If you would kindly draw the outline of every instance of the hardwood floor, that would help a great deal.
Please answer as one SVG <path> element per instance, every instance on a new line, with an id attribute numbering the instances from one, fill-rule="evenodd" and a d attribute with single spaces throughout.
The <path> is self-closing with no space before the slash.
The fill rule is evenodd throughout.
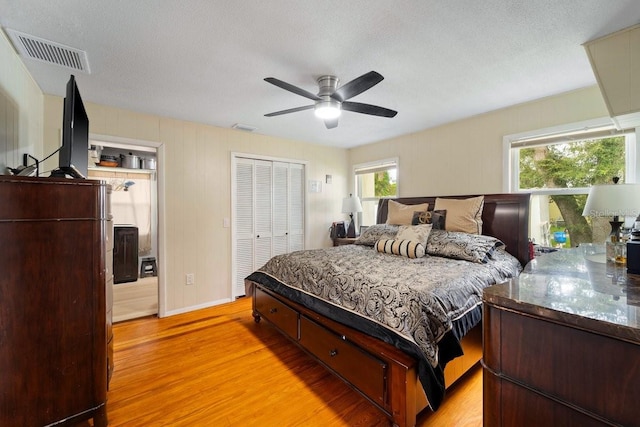
<path id="1" fill-rule="evenodd" d="M 108 395 L 109 426 L 358 426 L 369 427 L 390 425 L 389 421 L 370 403 L 328 372 L 266 322 L 255 323 L 251 315 L 251 302 L 248 297 L 232 303 L 162 319 L 151 317 L 119 323 L 114 326 L 115 352 L 115 370 Z M 448 392 L 447 398 L 437 413 L 423 412 L 418 419 L 418 426 L 482 426 L 482 374 L 478 365 Z"/>
<path id="2" fill-rule="evenodd" d="M 156 315 L 158 311 L 158 276 L 151 276 L 142 278 L 133 282 L 121 283 L 113 286 L 113 321 L 118 322 L 147 316 Z"/>

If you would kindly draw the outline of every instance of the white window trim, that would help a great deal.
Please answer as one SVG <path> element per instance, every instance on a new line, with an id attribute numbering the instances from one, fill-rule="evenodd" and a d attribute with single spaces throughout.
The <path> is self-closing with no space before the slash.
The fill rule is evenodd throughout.
<path id="1" fill-rule="evenodd" d="M 503 136 L 503 192 L 508 193 L 528 192 L 542 195 L 547 194 L 584 194 L 588 193 L 588 188 L 519 190 L 518 185 L 518 163 L 517 152 L 512 149 L 512 145 L 519 141 L 530 139 L 550 137 L 585 132 L 606 127 L 615 130 L 615 125 L 610 116 L 568 124 Z M 627 161 L 625 182 L 631 183 L 640 182 L 640 152 L 637 148 L 638 138 L 637 136 L 640 132 L 640 128 L 637 128 L 635 133 L 628 134 L 626 139 Z"/>
<path id="2" fill-rule="evenodd" d="M 352 175 L 354 180 L 353 185 L 353 194 L 358 194 L 357 181 L 356 176 L 358 171 L 361 171 L 369 169 L 374 169 L 383 167 L 387 165 L 395 164 L 396 172 L 396 191 L 398 198 L 400 194 L 400 184 L 398 175 L 399 167 L 399 157 L 391 158 L 378 160 L 370 162 L 362 163 L 353 165 L 352 171 Z"/>
<path id="3" fill-rule="evenodd" d="M 372 171 L 387 166 L 395 165 L 396 173 L 396 197 L 400 197 L 400 182 L 398 174 L 399 170 L 399 160 L 398 156 L 393 158 L 388 158 L 364 163 L 354 164 L 352 169 L 353 185 L 353 194 L 357 195 L 361 198 L 361 202 L 372 201 L 378 201 L 381 197 L 372 197 L 362 198 L 358 191 L 358 182 L 357 175 L 361 172 L 368 173 L 368 171 Z M 358 213 L 356 216 L 356 224 L 362 224 L 362 213 Z"/>

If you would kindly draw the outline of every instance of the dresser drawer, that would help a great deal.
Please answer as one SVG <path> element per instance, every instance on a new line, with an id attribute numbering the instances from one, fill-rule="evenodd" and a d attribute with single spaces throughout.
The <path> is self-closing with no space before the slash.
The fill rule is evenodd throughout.
<path id="1" fill-rule="evenodd" d="M 497 376 L 517 384 L 523 384 L 545 398 L 539 401 L 579 409 L 574 416 L 581 417 L 580 412 L 594 414 L 613 425 L 638 425 L 638 404 L 640 377 L 640 346 L 632 343 L 544 319 L 500 309 L 489 305 L 483 312 L 488 312 L 487 338 L 492 339 L 495 335 L 490 334 L 497 332 L 501 341 L 499 351 L 486 357 L 486 365 Z M 501 399 L 503 407 L 516 413 L 510 406 L 530 412 L 534 405 L 518 404 L 515 395 L 510 393 L 503 387 Z M 587 422 L 581 421 L 572 424 L 583 426 Z"/>
<path id="2" fill-rule="evenodd" d="M 272 296 L 260 289 L 256 289 L 255 296 L 255 309 L 265 318 L 271 322 L 286 334 L 295 340 L 298 340 L 298 313 Z"/>
<path id="3" fill-rule="evenodd" d="M 375 402 L 381 405 L 385 404 L 385 393 L 387 364 L 336 334 L 319 325 L 306 317 L 300 316 L 300 344 L 343 378 L 362 392 Z"/>

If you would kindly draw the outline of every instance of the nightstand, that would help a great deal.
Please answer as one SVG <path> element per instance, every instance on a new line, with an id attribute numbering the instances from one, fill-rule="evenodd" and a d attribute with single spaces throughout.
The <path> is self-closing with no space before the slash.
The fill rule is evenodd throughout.
<path id="1" fill-rule="evenodd" d="M 349 245 L 354 243 L 356 239 L 357 238 L 353 238 L 345 237 L 343 238 L 334 238 L 333 241 L 333 246 Z"/>

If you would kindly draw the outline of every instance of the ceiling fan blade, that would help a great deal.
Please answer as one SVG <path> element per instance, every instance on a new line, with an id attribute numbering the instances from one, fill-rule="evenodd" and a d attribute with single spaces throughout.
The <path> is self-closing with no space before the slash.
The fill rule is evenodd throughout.
<path id="1" fill-rule="evenodd" d="M 265 114 L 266 117 L 271 117 L 285 114 L 292 113 L 305 110 L 313 109 L 315 105 L 311 105 L 307 106 L 303 106 L 275 112 L 271 113 Z"/>
<path id="2" fill-rule="evenodd" d="M 335 119 L 325 119 L 324 122 L 327 129 L 332 129 L 337 127 L 338 125 L 338 118 L 333 118 Z"/>
<path id="3" fill-rule="evenodd" d="M 331 98 L 341 101 L 345 101 L 369 89 L 382 81 L 384 77 L 375 71 L 371 71 L 347 83 L 336 90 L 331 96 Z"/>
<path id="4" fill-rule="evenodd" d="M 316 101 L 320 100 L 321 98 L 314 94 L 305 90 L 285 82 L 278 79 L 272 77 L 264 78 L 265 81 L 270 83 L 276 86 L 291 92 L 310 99 Z"/>
<path id="5" fill-rule="evenodd" d="M 369 104 L 345 101 L 341 106 L 343 110 L 365 114 L 371 115 L 391 118 L 396 116 L 397 112 L 393 110 Z"/>

